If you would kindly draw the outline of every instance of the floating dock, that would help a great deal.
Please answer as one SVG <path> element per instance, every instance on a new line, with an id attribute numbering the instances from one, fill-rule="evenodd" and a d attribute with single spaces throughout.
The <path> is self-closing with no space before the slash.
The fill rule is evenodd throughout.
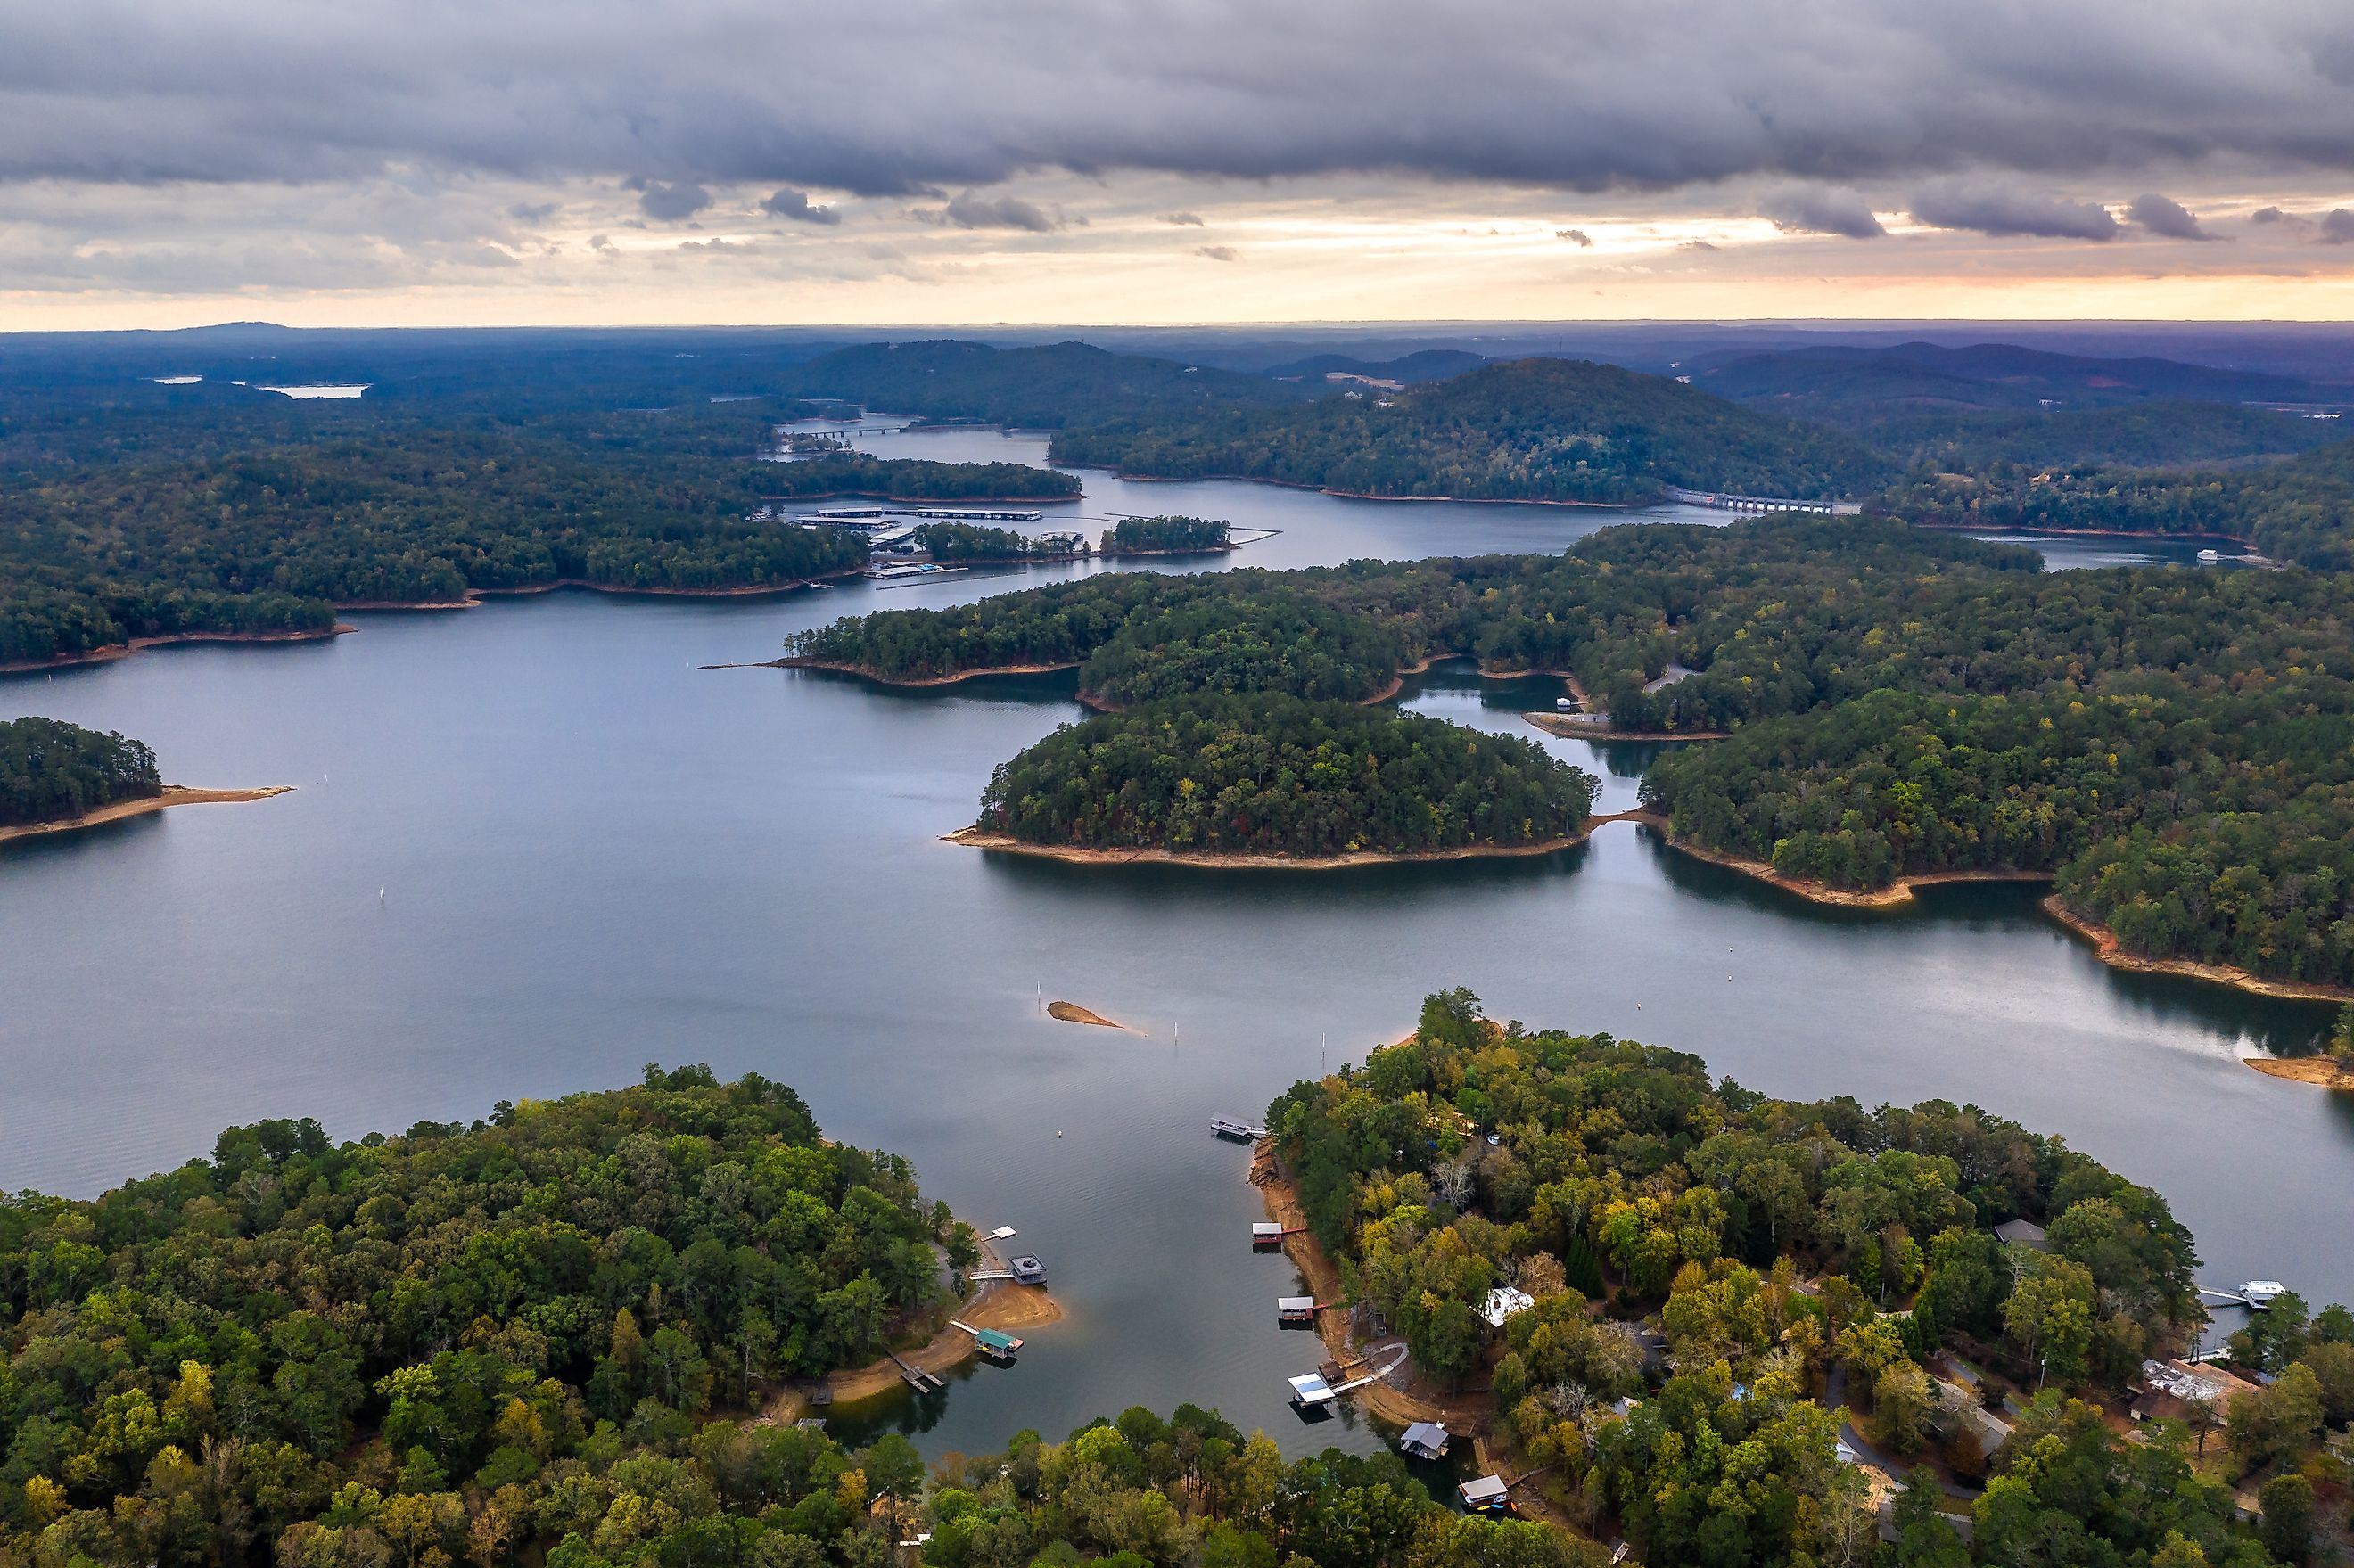
<path id="1" fill-rule="evenodd" d="M 1285 1236 L 1305 1233 L 1306 1226 L 1285 1227 L 1274 1222 L 1257 1222 L 1252 1224 L 1252 1245 L 1261 1249 L 1279 1247 Z"/>
<path id="2" fill-rule="evenodd" d="M 994 1330 L 978 1329 L 953 1319 L 950 1325 L 973 1336 L 977 1350 L 983 1354 L 1002 1361 L 1012 1361 L 1025 1343 L 1022 1339 Z"/>

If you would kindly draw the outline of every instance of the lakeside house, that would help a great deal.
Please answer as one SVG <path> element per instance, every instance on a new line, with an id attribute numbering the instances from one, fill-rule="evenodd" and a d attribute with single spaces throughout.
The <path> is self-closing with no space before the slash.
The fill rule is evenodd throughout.
<path id="1" fill-rule="evenodd" d="M 1995 1235 L 2004 1245 L 2020 1245 L 2034 1251 L 2041 1252 L 2049 1250 L 2047 1233 L 2042 1227 L 2024 1219 L 2014 1219 L 1993 1227 Z"/>
<path id="2" fill-rule="evenodd" d="M 1490 1291 L 1479 1309 L 1479 1315 L 1493 1329 L 1500 1330 L 1509 1317 L 1517 1312 L 1532 1308 L 1536 1304 L 1531 1295 L 1513 1287 L 1498 1287 Z"/>

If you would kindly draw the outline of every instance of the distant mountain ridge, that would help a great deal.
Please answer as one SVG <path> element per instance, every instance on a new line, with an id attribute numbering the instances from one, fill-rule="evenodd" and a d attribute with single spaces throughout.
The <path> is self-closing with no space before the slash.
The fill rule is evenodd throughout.
<path id="1" fill-rule="evenodd" d="M 1225 404 L 1294 403 L 1311 394 L 1303 387 L 1235 371 L 1109 352 L 1078 342 L 1002 349 L 967 340 L 938 340 L 858 344 L 824 354 L 784 372 L 782 390 L 793 395 L 849 399 L 878 410 L 938 418 L 976 418 L 1002 425 L 1043 429 Z"/>
<path id="2" fill-rule="evenodd" d="M 1894 465 L 1851 436 L 1734 404 L 1667 378 L 1589 362 L 1538 358 L 1502 362 L 1390 395 L 1344 394 L 1290 408 L 1208 407 L 1188 418 L 1115 423 L 1058 433 L 1051 450 L 1052 460 L 1161 478 L 1240 476 L 1379 496 L 1532 500 L 1623 504 L 1657 501 L 1668 485 L 1807 499 L 1864 494 L 1892 478 Z"/>
<path id="3" fill-rule="evenodd" d="M 1409 385 L 1449 378 L 1477 369 L 1491 362 L 1490 356 L 1463 350 L 1427 349 L 1384 361 L 1370 361 L 1337 354 L 1320 355 L 1268 368 L 1262 374 L 1278 380 L 1324 381 L 1335 374 Z"/>
<path id="4" fill-rule="evenodd" d="M 2327 399 L 2311 383 L 2289 376 L 2220 368 L 2155 357 L 2093 358 L 1990 343 L 1956 348 L 1913 342 L 1886 348 L 1821 346 L 1764 354 L 1723 353 L 1701 356 L 1686 367 L 1692 385 L 1736 401 L 1820 406 L 1905 403 L 1994 409 L 2109 407 L 2157 399 L 2234 403 L 2296 403 Z"/>

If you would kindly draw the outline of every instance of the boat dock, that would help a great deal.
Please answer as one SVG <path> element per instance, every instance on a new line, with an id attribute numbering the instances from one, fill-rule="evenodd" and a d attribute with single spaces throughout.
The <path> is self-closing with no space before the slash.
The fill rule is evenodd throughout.
<path id="1" fill-rule="evenodd" d="M 951 1325 L 973 1337 L 977 1350 L 983 1354 L 1002 1361 L 1012 1362 L 1025 1342 L 1021 1338 L 992 1330 L 975 1328 L 960 1320 L 951 1319 Z"/>
<path id="2" fill-rule="evenodd" d="M 1347 1393 L 1385 1379 L 1405 1362 L 1408 1348 L 1402 1341 L 1391 1347 L 1391 1352 L 1384 1363 L 1342 1382 L 1332 1381 L 1344 1369 L 1331 1363 L 1321 1372 L 1287 1379 L 1294 1402 L 1305 1410 L 1328 1404 Z M 1358 1360 L 1352 1364 L 1362 1367 L 1368 1363 Z"/>
<path id="3" fill-rule="evenodd" d="M 1252 1224 L 1252 1245 L 1260 1249 L 1280 1247 L 1284 1237 L 1293 1234 L 1305 1234 L 1307 1226 L 1286 1227 L 1273 1222 L 1257 1222 Z"/>
<path id="4" fill-rule="evenodd" d="M 947 1385 L 938 1376 L 914 1365 L 895 1352 L 886 1349 L 885 1354 L 898 1369 L 904 1380 L 917 1394 L 943 1391 Z"/>

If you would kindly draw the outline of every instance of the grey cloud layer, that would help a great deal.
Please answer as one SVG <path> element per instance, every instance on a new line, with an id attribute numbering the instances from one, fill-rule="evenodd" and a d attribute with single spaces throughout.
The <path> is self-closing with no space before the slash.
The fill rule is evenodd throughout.
<path id="1" fill-rule="evenodd" d="M 1367 0 L 1332 10 L 1251 0 L 1137 0 L 1112 27 L 1083 0 L 918 0 L 813 17 L 764 0 L 575 0 L 560 17 L 518 0 L 415 0 L 398 7 L 320 6 L 312 0 L 84 0 L 48 6 L 9 0 L 9 48 L 0 52 L 0 178 L 124 183 L 337 180 L 404 166 L 530 178 L 635 177 L 650 217 L 687 211 L 702 186 L 726 182 L 900 196 L 991 184 L 1027 169 L 1141 170 L 1251 177 L 1375 169 L 1598 190 L 1761 176 L 1833 185 L 2004 170 L 2052 185 L 2099 172 L 2223 164 L 2274 171 L 2354 170 L 2354 36 L 2338 5 L 2308 0 L 1595 0 L 1574 10 L 1532 0 Z M 1867 233 L 1852 207 L 1798 226 Z"/>

